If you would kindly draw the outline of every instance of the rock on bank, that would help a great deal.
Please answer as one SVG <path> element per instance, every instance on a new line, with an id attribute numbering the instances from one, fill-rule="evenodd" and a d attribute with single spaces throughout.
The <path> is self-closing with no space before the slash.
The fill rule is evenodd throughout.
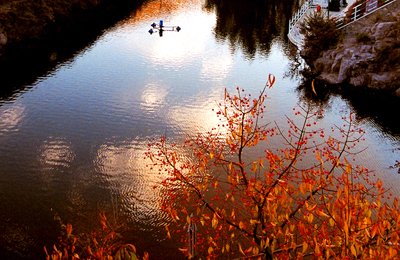
<path id="1" fill-rule="evenodd" d="M 400 97 L 400 0 L 360 20 L 345 28 L 343 41 L 334 49 L 322 52 L 320 58 L 314 61 L 312 65 L 315 71 L 319 74 L 318 78 L 326 81 L 331 84 L 348 83 L 356 87 L 363 86 L 376 89 L 387 90 L 394 93 Z"/>

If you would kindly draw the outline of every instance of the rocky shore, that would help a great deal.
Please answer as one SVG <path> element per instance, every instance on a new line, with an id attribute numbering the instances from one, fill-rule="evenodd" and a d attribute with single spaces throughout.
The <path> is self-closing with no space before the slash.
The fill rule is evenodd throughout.
<path id="1" fill-rule="evenodd" d="M 350 25 L 343 30 L 343 38 L 336 48 L 321 52 L 320 57 L 308 65 L 318 74 L 317 78 L 332 84 L 347 83 L 356 87 L 366 87 L 374 89 L 384 90 L 395 94 L 400 97 L 400 1 L 396 1 L 388 6 Z"/>

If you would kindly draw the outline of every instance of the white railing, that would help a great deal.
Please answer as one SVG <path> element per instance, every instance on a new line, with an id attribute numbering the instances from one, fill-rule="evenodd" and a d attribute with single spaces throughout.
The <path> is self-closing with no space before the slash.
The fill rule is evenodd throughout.
<path id="1" fill-rule="evenodd" d="M 339 30 L 362 18 L 367 16 L 384 7 L 398 0 L 367 0 L 362 3 L 349 8 L 344 14 L 343 16 L 334 18 L 336 21 L 336 25 Z M 302 37 L 299 36 L 300 32 L 296 29 L 294 29 L 296 25 L 302 17 L 306 14 L 307 10 L 316 6 L 315 4 L 316 0 L 307 0 L 296 13 L 289 21 L 289 30 L 288 35 L 291 42 L 300 47 L 302 43 Z"/>
<path id="2" fill-rule="evenodd" d="M 397 0 L 367 0 L 367 1 L 349 8 L 350 9 L 345 12 L 344 16 L 341 17 L 337 20 L 336 25 L 339 29 L 341 29 L 358 20 L 369 15 L 382 8 L 396 1 Z"/>
<path id="3" fill-rule="evenodd" d="M 289 32 L 291 31 L 296 24 L 303 16 L 307 11 L 313 4 L 313 0 L 306 0 L 306 1 L 301 7 L 289 21 Z"/>

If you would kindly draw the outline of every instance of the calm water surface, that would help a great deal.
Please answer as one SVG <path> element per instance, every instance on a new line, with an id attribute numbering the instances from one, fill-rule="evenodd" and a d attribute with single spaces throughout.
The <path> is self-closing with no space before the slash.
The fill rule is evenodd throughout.
<path id="1" fill-rule="evenodd" d="M 23 85 L 13 95 L 2 97 L 0 103 L 0 259 L 43 258 L 42 246 L 52 246 L 57 235 L 58 223 L 53 217 L 60 216 L 63 221 L 73 223 L 77 229 L 96 219 L 100 209 L 128 216 L 128 232 L 124 235 L 140 249 L 149 251 L 152 259 L 184 259 L 177 249 L 180 245 L 178 240 L 166 240 L 164 226 L 170 222 L 157 204 L 163 195 L 153 188 L 159 178 L 147 169 L 144 153 L 150 140 L 164 135 L 176 142 L 191 134 L 209 129 L 218 123 L 212 110 L 223 96 L 225 88 L 232 91 L 239 86 L 256 95 L 266 82 L 270 73 L 277 77 L 275 87 L 268 91 L 268 116 L 280 124 L 285 125 L 284 115 L 293 116 L 293 107 L 307 96 L 298 87 L 302 80 L 285 76 L 293 62 L 293 48 L 285 38 L 287 21 L 294 6 L 292 2 L 248 3 L 244 5 L 227 1 L 176 0 L 150 2 L 133 12 L 130 17 L 107 29 L 92 43 L 74 54 L 70 59 L 60 62 L 43 76 L 36 77 L 33 82 Z M 395 169 L 389 169 L 400 157 L 396 149 L 399 145 L 399 129 L 389 123 L 389 128 L 379 120 L 380 116 L 359 107 L 361 117 L 366 118 L 366 142 L 362 145 L 370 147 L 364 154 L 362 163 L 373 169 L 397 190 L 398 177 Z M 331 95 L 319 105 L 325 109 L 325 116 L 319 120 L 322 127 L 330 128 L 334 124 L 342 125 L 341 114 L 356 106 L 338 95 Z M 183 27 L 181 32 L 164 32 L 163 36 L 149 34 L 150 24 L 161 19 L 168 25 Z"/>

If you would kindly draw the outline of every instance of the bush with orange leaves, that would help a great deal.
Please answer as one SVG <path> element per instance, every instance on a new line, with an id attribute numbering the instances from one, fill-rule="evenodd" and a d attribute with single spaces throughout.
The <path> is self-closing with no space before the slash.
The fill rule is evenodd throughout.
<path id="1" fill-rule="evenodd" d="M 115 239 L 120 235 L 108 227 L 106 215 L 103 212 L 98 215 L 100 216 L 101 230 L 91 233 L 90 235 L 84 234 L 77 236 L 72 233 L 73 228 L 71 224 L 64 225 L 65 232 L 64 236 L 59 238 L 59 244 L 53 246 L 53 250 L 49 253 L 45 246 L 44 249 L 46 256 L 46 260 L 60 260 L 64 259 L 68 260 L 85 259 L 108 260 L 135 260 L 140 259 L 137 254 L 135 246 L 131 244 L 125 244 Z M 145 251 L 142 260 L 149 260 L 149 254 Z"/>
<path id="2" fill-rule="evenodd" d="M 199 134 L 180 145 L 170 145 L 164 137 L 150 144 L 148 153 L 149 167 L 160 174 L 163 179 L 161 187 L 165 193 L 162 207 L 177 224 L 179 229 L 183 227 L 195 227 L 196 236 L 186 237 L 187 246 L 180 249 L 190 258 L 202 256 L 208 259 L 234 258 L 243 255 L 247 256 L 264 254 L 266 259 L 391 259 L 400 258 L 400 212 L 398 208 L 398 199 L 390 195 L 376 175 L 360 165 L 356 165 L 356 158 L 362 154 L 356 144 L 363 140 L 363 130 L 353 114 L 347 115 L 342 126 L 334 126 L 328 131 L 318 127 L 318 117 L 323 116 L 323 111 L 314 109 L 306 105 L 300 105 L 294 109 L 295 118 L 287 118 L 287 127 L 279 126 L 276 122 L 268 123 L 263 116 L 266 109 L 266 91 L 273 86 L 275 79 L 271 74 L 268 82 L 259 95 L 254 99 L 239 88 L 235 96 L 225 92 L 224 102 L 220 102 L 217 115 L 221 120 L 220 124 L 209 132 Z M 168 227 L 168 233 L 173 232 L 174 228 Z"/>

